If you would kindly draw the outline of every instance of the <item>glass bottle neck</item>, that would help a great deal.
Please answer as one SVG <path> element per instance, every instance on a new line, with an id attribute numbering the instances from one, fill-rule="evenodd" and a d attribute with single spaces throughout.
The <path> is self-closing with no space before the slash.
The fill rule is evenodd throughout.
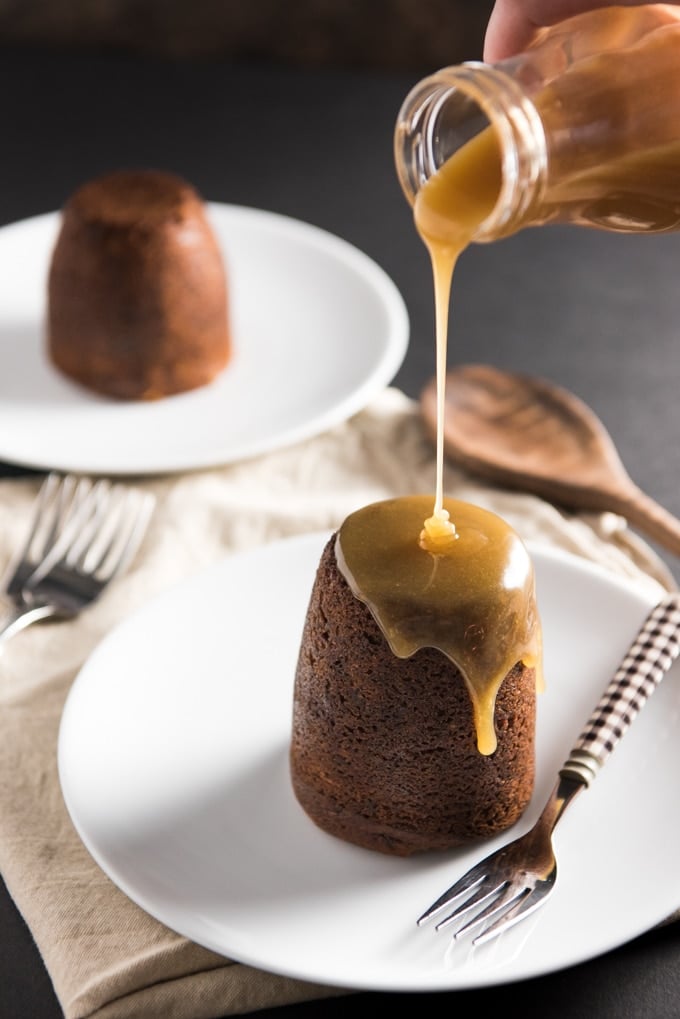
<path id="1" fill-rule="evenodd" d="M 395 134 L 395 157 L 398 177 L 407 199 L 413 205 L 419 190 L 437 171 L 469 141 L 486 130 L 494 131 L 500 155 L 501 171 L 499 194 L 491 212 L 480 222 L 472 240 L 479 242 L 490 241 L 518 229 L 532 207 L 539 203 L 545 186 L 547 171 L 547 144 L 541 119 L 532 101 L 515 79 L 498 67 L 478 62 L 469 62 L 444 69 L 420 82 L 407 97 L 399 113 Z"/>

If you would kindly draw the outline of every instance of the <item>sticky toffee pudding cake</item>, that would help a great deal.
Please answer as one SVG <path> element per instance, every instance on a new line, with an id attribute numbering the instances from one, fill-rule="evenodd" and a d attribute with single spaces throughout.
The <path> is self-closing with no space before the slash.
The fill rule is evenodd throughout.
<path id="1" fill-rule="evenodd" d="M 53 364 L 64 374 L 92 391 L 119 399 L 151 400 L 191 390 L 211 382 L 227 365 L 231 354 L 226 270 L 221 253 L 206 215 L 205 204 L 192 186 L 176 175 L 154 170 L 120 170 L 86 182 L 66 201 L 48 275 L 47 312 L 47 353 Z"/>
<path id="2" fill-rule="evenodd" d="M 434 538 L 422 527 L 432 500 L 416 496 L 373 503 L 349 516 L 326 545 L 319 564 L 305 620 L 295 679 L 290 763 L 293 788 L 301 807 L 323 831 L 366 848 L 403 856 L 423 851 L 442 850 L 494 835 L 514 824 L 526 807 L 533 791 L 536 693 L 541 684 L 541 634 L 532 561 L 517 533 L 495 514 L 463 502 L 445 500 L 445 509 L 456 526 Z"/>

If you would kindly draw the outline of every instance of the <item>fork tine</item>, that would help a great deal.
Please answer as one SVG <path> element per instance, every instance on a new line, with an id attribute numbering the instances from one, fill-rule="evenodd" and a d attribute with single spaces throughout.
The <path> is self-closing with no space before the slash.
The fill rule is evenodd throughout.
<path id="1" fill-rule="evenodd" d="M 68 521 L 69 509 L 77 493 L 76 481 L 72 475 L 60 475 L 55 472 L 49 472 L 42 484 L 34 503 L 29 530 L 23 545 L 9 563 L 2 579 L 2 589 L 11 595 L 17 594 L 38 563 L 47 554 Z"/>
<path id="2" fill-rule="evenodd" d="M 118 487 L 113 487 L 107 494 L 106 500 L 101 499 L 99 505 L 95 507 L 88 529 L 85 542 L 78 548 L 74 548 L 72 555 L 67 556 L 67 564 L 75 566 L 88 573 L 98 573 L 119 538 L 119 532 L 126 522 L 124 514 L 124 491 Z"/>
<path id="3" fill-rule="evenodd" d="M 110 544 L 100 562 L 100 568 L 104 568 L 106 577 L 109 580 L 124 570 L 134 557 L 145 535 L 155 504 L 155 498 L 149 493 L 127 490 L 121 512 L 125 519 L 113 534 Z"/>
<path id="4" fill-rule="evenodd" d="M 435 929 L 438 931 L 446 928 L 476 907 L 483 907 L 488 904 L 478 915 L 480 917 L 490 913 L 495 905 L 500 902 L 507 887 L 508 883 L 505 879 L 500 878 L 495 882 L 490 878 L 477 886 L 473 895 L 463 901 L 449 914 L 438 922 Z"/>
<path id="5" fill-rule="evenodd" d="M 68 526 L 75 530 L 72 520 L 74 514 L 90 487 L 90 480 L 84 478 L 78 480 L 72 475 L 65 475 L 58 479 L 52 507 L 52 516 L 49 522 L 47 533 L 42 538 L 41 556 L 45 555 L 53 546 Z"/>
<path id="6" fill-rule="evenodd" d="M 45 547 L 56 531 L 60 501 L 63 497 L 63 488 L 67 480 L 52 472 L 48 474 L 40 488 L 34 505 L 30 529 L 17 558 L 26 558 L 29 554 L 40 530 L 48 524 L 50 538 L 43 539 L 42 543 Z"/>
<path id="7" fill-rule="evenodd" d="M 56 474 L 49 473 L 43 482 L 39 490 L 38 495 L 34 503 L 32 516 L 29 530 L 24 542 L 16 554 L 10 561 L 4 575 L 2 587 L 4 591 L 12 583 L 13 577 L 20 565 L 28 556 L 47 505 L 53 490 L 58 481 Z"/>
<path id="8" fill-rule="evenodd" d="M 100 582 L 108 582 L 128 564 L 137 550 L 148 525 L 155 502 L 154 497 L 137 489 L 130 489 L 124 486 L 114 486 L 102 478 L 80 497 L 78 507 L 68 525 L 58 537 L 48 554 L 32 573 L 25 587 L 33 588 L 60 563 L 67 568 L 98 577 Z"/>
<path id="9" fill-rule="evenodd" d="M 59 477 L 54 473 L 49 473 L 40 488 L 37 499 L 35 501 L 30 529 L 23 547 L 20 553 L 20 558 L 27 554 L 37 533 L 40 524 L 44 517 L 48 503 L 53 497 L 55 487 L 58 488 L 60 481 Z"/>
<path id="10" fill-rule="evenodd" d="M 527 889 L 525 895 L 482 932 L 475 937 L 473 944 L 479 946 L 488 942 L 530 915 L 542 905 L 553 890 L 556 878 L 556 872 L 554 872 L 547 881 L 539 883 L 532 889 Z"/>
<path id="11" fill-rule="evenodd" d="M 145 533 L 155 505 L 155 498 L 147 493 L 121 485 L 113 486 L 103 479 L 95 484 L 84 479 L 77 482 L 72 475 L 60 479 L 55 475 L 46 480 L 39 496 L 26 552 L 15 563 L 4 592 L 14 604 L 0 627 L 0 642 L 33 623 L 50 618 L 71 619 L 98 598 L 113 577 L 130 563 Z M 45 539 L 40 554 L 35 553 Z"/>
<path id="12" fill-rule="evenodd" d="M 453 935 L 454 941 L 485 925 L 488 921 L 497 918 L 494 922 L 498 923 L 499 927 L 508 911 L 519 905 L 529 895 L 531 890 L 525 886 L 515 885 L 505 882 L 490 895 L 491 900 L 486 907 L 456 929 Z M 441 924 L 437 929 L 439 930 L 445 924 Z"/>
<path id="13" fill-rule="evenodd" d="M 43 577 L 64 557 L 71 548 L 83 542 L 88 518 L 103 486 L 104 482 L 97 482 L 94 486 L 89 479 L 83 478 L 75 482 L 71 476 L 65 476 L 58 498 L 57 515 L 52 522 L 49 539 L 45 544 L 40 561 L 30 577 L 30 586 L 34 586 Z"/>
<path id="14" fill-rule="evenodd" d="M 481 863 L 471 868 L 457 881 L 446 890 L 417 920 L 417 925 L 420 926 L 466 893 L 471 891 L 479 885 L 486 878 L 486 868 L 484 864 L 488 861 L 482 861 Z"/>
<path id="15" fill-rule="evenodd" d="M 111 502 L 115 491 L 107 480 L 100 479 L 91 490 L 88 499 L 84 501 L 79 519 L 79 531 L 76 538 L 64 553 L 64 560 L 71 568 L 83 565 L 93 543 L 98 541 L 100 533 L 108 518 L 113 517 L 111 510 Z"/>

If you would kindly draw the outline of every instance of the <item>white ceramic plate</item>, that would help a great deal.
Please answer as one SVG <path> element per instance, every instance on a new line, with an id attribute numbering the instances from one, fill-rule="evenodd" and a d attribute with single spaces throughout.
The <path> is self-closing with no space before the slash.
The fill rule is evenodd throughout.
<path id="1" fill-rule="evenodd" d="M 474 849 L 408 859 L 391 858 L 346 844 L 318 830 L 296 803 L 289 784 L 287 758 L 294 666 L 309 593 L 325 534 L 287 540 L 232 557 L 159 597 L 120 625 L 99 645 L 76 679 L 64 711 L 59 740 L 59 769 L 66 803 L 84 843 L 100 866 L 127 895 L 172 929 L 219 953 L 270 971 L 346 988 L 409 991 L 456 989 L 529 978 L 591 958 L 647 930 L 680 904 L 680 815 L 675 808 L 680 761 L 678 669 L 656 691 L 591 788 L 580 796 L 554 833 L 560 871 L 554 897 L 536 915 L 490 944 L 473 951 L 463 942 L 451 949 L 448 935 L 414 925 L 417 916 L 467 867 L 508 836 Z M 533 821 L 551 790 L 556 773 L 650 607 L 648 596 L 587 562 L 533 547 L 545 634 L 547 689 L 539 701 L 537 791 L 519 830 Z"/>
<path id="2" fill-rule="evenodd" d="M 0 459 L 30 467 L 108 474 L 164 473 L 228 463 L 299 441 L 335 425 L 363 408 L 397 374 L 408 344 L 409 322 L 403 299 L 391 279 L 368 256 L 334 235 L 287 217 L 258 210 L 212 203 L 207 208 L 229 272 L 234 355 L 231 363 L 210 386 L 151 403 L 114 401 L 89 392 L 61 375 L 49 363 L 43 350 L 47 271 L 60 220 L 58 212 L 39 216 L 0 228 Z"/>

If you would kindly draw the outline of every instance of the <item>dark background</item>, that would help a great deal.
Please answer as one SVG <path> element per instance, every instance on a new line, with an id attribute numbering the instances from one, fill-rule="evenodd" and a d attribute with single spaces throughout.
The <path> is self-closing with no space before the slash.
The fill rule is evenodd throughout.
<path id="1" fill-rule="evenodd" d="M 392 134 L 399 104 L 418 77 L 444 64 L 480 56 L 489 3 L 478 0 L 365 0 L 364 4 L 329 0 L 223 2 L 127 0 L 40 3 L 0 0 L 0 225 L 58 208 L 77 185 L 99 172 L 123 166 L 152 166 L 182 173 L 207 199 L 268 209 L 314 223 L 358 245 L 387 270 L 404 294 L 411 320 L 411 343 L 395 383 L 415 397 L 434 372 L 433 308 L 430 269 L 393 171 Z M 678 269 L 680 237 L 622 237 L 593 231 L 553 227 L 525 232 L 502 243 L 471 248 L 461 260 L 454 286 L 449 364 L 482 361 L 549 378 L 575 391 L 604 419 L 635 482 L 680 516 Z M 364 995 L 259 1013 L 263 1016 L 333 1016 L 402 1003 L 441 1017 L 457 1010 L 486 1015 L 520 1008 L 523 1015 L 555 1019 L 665 1019 L 680 1015 L 680 927 L 671 924 L 586 965 L 518 985 L 436 995 Z M 61 1014 L 31 938 L 7 895 L 0 895 L 0 1019 L 56 1019 Z M 635 897 L 634 878 L 621 895 Z M 677 575 L 677 560 L 665 558 Z"/>
<path id="2" fill-rule="evenodd" d="M 229 58 L 272 61 L 310 67 L 357 67 L 424 71 L 481 55 L 481 44 L 492 0 L 296 0 L 290 3 L 279 0 L 67 0 L 0 0 L 0 40 L 12 45 L 36 44 L 60 50 L 66 48 L 157 55 L 174 59 Z"/>

